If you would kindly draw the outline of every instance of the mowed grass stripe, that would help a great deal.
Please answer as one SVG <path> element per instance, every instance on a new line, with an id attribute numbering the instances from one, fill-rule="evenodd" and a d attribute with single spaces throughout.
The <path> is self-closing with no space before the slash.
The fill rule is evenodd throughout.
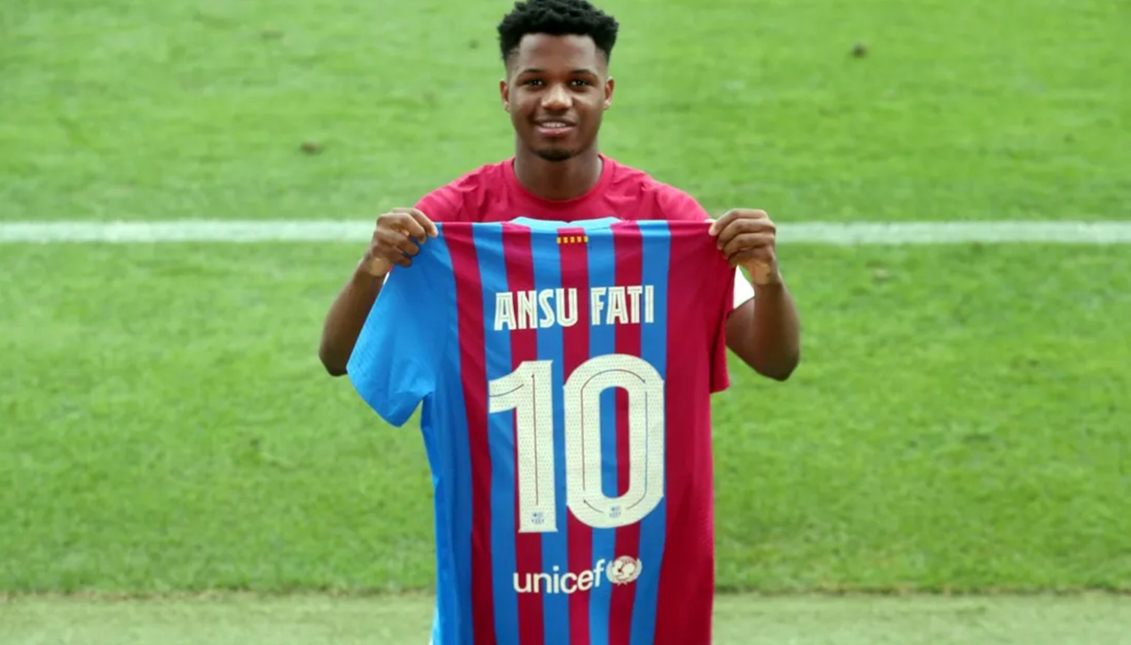
<path id="1" fill-rule="evenodd" d="M 139 243 L 206 242 L 247 243 L 266 242 L 362 242 L 371 236 L 373 223 L 359 220 L 257 221 L 183 220 L 179 221 L 120 222 L 28 222 L 0 223 L 0 243 Z M 1131 244 L 1131 222 L 1044 222 L 998 221 L 994 222 L 871 222 L 851 223 L 817 222 L 779 224 L 779 237 L 782 243 L 810 243 L 834 245 L 881 245 L 983 243 Z"/>
<path id="2" fill-rule="evenodd" d="M 735 206 L 759 206 L 794 221 L 1063 219 L 1131 221 L 1129 157 L 1131 86 L 1111 71 L 1131 68 L 1124 3 L 1101 0 L 896 1 L 857 0 L 847 12 L 828 0 L 759 2 L 755 11 L 734 0 L 639 2 L 612 0 L 603 4 L 624 26 L 610 70 L 617 82 L 612 108 L 603 119 L 599 147 L 614 158 L 689 191 L 714 214 Z M 513 128 L 499 101 L 498 82 L 505 72 L 493 41 L 508 2 L 420 0 L 410 3 L 323 0 L 307 7 L 279 0 L 203 0 L 189 4 L 125 0 L 8 2 L 0 58 L 0 221 L 187 219 L 204 216 L 230 220 L 368 216 L 416 201 L 425 191 L 514 152 Z M 850 55 L 857 40 L 867 45 L 867 56 Z"/>
<path id="3" fill-rule="evenodd" d="M 188 244 L 178 245 L 9 245 L 0 254 L 7 279 L 0 287 L 0 519 L 0 554 L 0 590 L 11 592 L 156 592 L 243 589 L 274 592 L 433 589 L 435 581 L 430 473 L 416 423 L 398 430 L 381 425 L 345 380 L 326 377 L 316 355 L 325 310 L 358 258 L 354 244 Z M 778 593 L 811 590 L 1131 590 L 1131 497 L 1128 492 L 1131 362 L 1125 323 L 1131 316 L 1131 255 L 1124 246 L 1011 245 L 783 246 L 780 253 L 805 324 L 803 365 L 788 383 L 774 383 L 733 362 L 733 387 L 714 397 L 718 508 L 719 589 Z"/>
<path id="4" fill-rule="evenodd" d="M 8 645 L 149 645 L 156 642 L 165 645 L 243 645 L 250 642 L 278 645 L 419 645 L 428 642 L 434 599 L 424 595 L 383 595 L 378 598 L 349 598 L 306 595 L 280 598 L 227 594 L 214 598 L 110 602 L 84 599 L 28 598 L 0 604 L 0 641 Z M 712 642 L 716 645 L 960 645 L 991 643 L 998 645 L 1121 645 L 1131 642 L 1125 626 L 1131 622 L 1131 605 L 1116 597 L 1101 595 L 1021 598 L 857 597 L 826 598 L 822 597 L 772 598 L 727 595 L 717 598 Z"/>

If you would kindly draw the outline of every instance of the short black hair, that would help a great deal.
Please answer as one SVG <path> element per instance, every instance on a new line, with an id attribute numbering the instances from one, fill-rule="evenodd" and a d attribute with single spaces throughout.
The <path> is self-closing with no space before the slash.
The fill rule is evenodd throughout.
<path id="1" fill-rule="evenodd" d="M 602 53 L 607 64 L 616 41 L 619 25 L 613 17 L 601 11 L 585 0 L 528 0 L 515 3 L 513 10 L 503 18 L 498 26 L 499 44 L 504 64 L 518 47 L 523 37 L 529 34 L 571 35 L 588 36 L 593 39 L 598 51 Z"/>

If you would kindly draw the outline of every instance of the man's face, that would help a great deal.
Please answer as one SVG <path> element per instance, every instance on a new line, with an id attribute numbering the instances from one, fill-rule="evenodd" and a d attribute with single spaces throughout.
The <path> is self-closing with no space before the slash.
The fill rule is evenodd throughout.
<path id="1" fill-rule="evenodd" d="M 552 161 L 564 161 L 590 148 L 597 137 L 604 111 L 610 106 L 615 82 L 608 77 L 607 63 L 596 47 L 592 39 L 586 36 L 531 34 L 525 36 L 507 64 L 507 78 L 500 83 L 503 104 L 510 114 L 513 126 L 521 142 L 541 158 Z"/>

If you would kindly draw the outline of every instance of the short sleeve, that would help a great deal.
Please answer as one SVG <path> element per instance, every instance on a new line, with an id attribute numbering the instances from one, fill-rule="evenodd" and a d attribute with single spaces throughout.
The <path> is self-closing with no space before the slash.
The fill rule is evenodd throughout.
<path id="1" fill-rule="evenodd" d="M 689 194 L 676 188 L 665 185 L 659 196 L 660 210 L 668 221 L 703 221 L 707 219 L 713 219 L 707 211 Z M 727 313 L 737 308 L 755 296 L 754 290 L 739 268 L 735 268 L 733 299 L 725 305 Z"/>
<path id="2" fill-rule="evenodd" d="M 418 200 L 414 207 L 435 223 L 442 223 L 460 220 L 460 194 L 450 185 L 445 185 L 426 194 Z"/>
<path id="3" fill-rule="evenodd" d="M 347 373 L 358 394 L 382 419 L 395 426 L 403 426 L 421 401 L 436 389 L 440 359 L 446 343 L 446 330 L 439 329 L 439 317 L 427 315 L 434 307 L 442 304 L 428 301 L 446 296 L 445 290 L 429 288 L 429 274 L 438 268 L 434 255 L 427 252 L 429 245 L 425 244 L 410 267 L 397 267 L 388 276 L 360 333 L 347 366 Z"/>
<path id="4" fill-rule="evenodd" d="M 700 222 L 713 218 L 696 199 L 686 192 L 666 184 L 661 184 L 655 199 L 662 218 L 668 221 L 691 221 Z"/>

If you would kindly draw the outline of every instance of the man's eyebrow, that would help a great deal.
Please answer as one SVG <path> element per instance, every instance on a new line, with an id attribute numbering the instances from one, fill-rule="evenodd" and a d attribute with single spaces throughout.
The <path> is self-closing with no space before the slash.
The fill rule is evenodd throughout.
<path id="1" fill-rule="evenodd" d="M 596 71 L 586 68 L 579 68 L 571 70 L 570 74 L 582 74 L 586 75 L 597 76 Z M 538 74 L 545 73 L 546 70 L 539 68 L 525 68 L 519 71 L 519 75 L 524 74 Z"/>

